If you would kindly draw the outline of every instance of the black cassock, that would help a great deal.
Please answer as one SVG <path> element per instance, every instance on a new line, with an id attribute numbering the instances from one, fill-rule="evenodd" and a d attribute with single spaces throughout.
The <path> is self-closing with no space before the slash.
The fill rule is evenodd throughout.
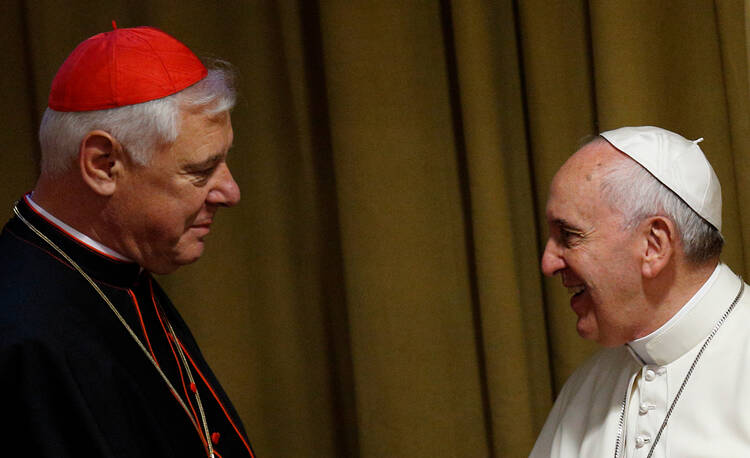
<path id="1" fill-rule="evenodd" d="M 218 458 L 251 457 L 253 452 L 235 409 L 203 357 L 190 331 L 166 295 L 149 273 L 141 270 L 137 264 L 119 261 L 80 243 L 40 215 L 23 198 L 17 205 L 21 215 L 67 253 L 98 285 L 155 359 L 187 407 L 185 411 L 153 365 L 110 308 L 81 274 L 15 216 L 6 224 L 0 237 L 0 410 L 4 418 L 0 427 L 0 456 L 49 457 L 207 457 L 199 409 L 192 389 L 198 390 L 205 411 L 209 432 L 208 440 L 215 444 Z M 176 347 L 181 343 L 195 383 L 192 387 Z M 169 338 L 167 321 L 171 324 L 178 339 Z"/>

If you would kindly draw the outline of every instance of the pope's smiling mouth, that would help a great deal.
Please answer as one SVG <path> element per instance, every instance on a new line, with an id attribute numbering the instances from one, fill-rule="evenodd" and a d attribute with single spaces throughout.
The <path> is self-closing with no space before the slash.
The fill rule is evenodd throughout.
<path id="1" fill-rule="evenodd" d="M 578 285 L 574 286 L 568 286 L 567 288 L 569 293 L 573 295 L 574 297 L 579 295 L 583 293 L 586 289 L 585 285 Z"/>

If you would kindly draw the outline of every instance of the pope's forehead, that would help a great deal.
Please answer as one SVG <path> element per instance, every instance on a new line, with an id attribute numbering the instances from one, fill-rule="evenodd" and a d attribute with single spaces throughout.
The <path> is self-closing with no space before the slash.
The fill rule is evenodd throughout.
<path id="1" fill-rule="evenodd" d="M 602 176 L 608 172 L 615 163 L 624 160 L 628 160 L 626 156 L 615 148 L 604 139 L 598 139 L 584 146 L 573 154 L 562 166 L 553 179 L 553 185 L 560 185 L 565 186 L 571 183 L 580 181 L 594 185 L 599 183 Z"/>
<path id="2" fill-rule="evenodd" d="M 626 156 L 603 139 L 587 144 L 571 156 L 559 170 L 552 181 L 546 208 L 546 216 L 549 221 L 564 220 L 568 222 L 576 222 L 580 224 L 591 223 L 599 217 L 604 208 L 602 201 L 602 179 L 619 161 L 628 160 Z"/>

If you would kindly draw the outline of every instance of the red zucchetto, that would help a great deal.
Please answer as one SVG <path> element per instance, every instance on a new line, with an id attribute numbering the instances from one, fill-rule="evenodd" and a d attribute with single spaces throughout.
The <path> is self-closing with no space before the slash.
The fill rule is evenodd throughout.
<path id="1" fill-rule="evenodd" d="M 114 30 L 96 35 L 80 43 L 67 58 L 58 71 L 52 83 L 48 104 L 51 109 L 64 112 L 101 110 L 140 103 L 172 95 L 203 79 L 207 73 L 206 68 L 190 49 L 171 36 L 153 27 L 139 27 Z"/>

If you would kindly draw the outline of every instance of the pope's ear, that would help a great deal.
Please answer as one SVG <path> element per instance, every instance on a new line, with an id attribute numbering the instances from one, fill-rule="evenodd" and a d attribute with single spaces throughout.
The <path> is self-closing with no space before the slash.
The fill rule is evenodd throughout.
<path id="1" fill-rule="evenodd" d="M 655 216 L 647 219 L 640 225 L 641 233 L 644 241 L 643 245 L 642 262 L 642 275 L 646 278 L 654 278 L 660 274 L 669 263 L 675 251 L 677 240 L 677 234 L 675 225 L 671 220 L 662 216 Z"/>
<path id="2" fill-rule="evenodd" d="M 114 193 L 116 185 L 116 179 L 123 166 L 123 151 L 119 142 L 107 132 L 99 130 L 95 130 L 86 134 L 80 145 L 79 156 L 79 165 L 83 181 L 96 193 L 103 196 L 109 196 Z"/>

